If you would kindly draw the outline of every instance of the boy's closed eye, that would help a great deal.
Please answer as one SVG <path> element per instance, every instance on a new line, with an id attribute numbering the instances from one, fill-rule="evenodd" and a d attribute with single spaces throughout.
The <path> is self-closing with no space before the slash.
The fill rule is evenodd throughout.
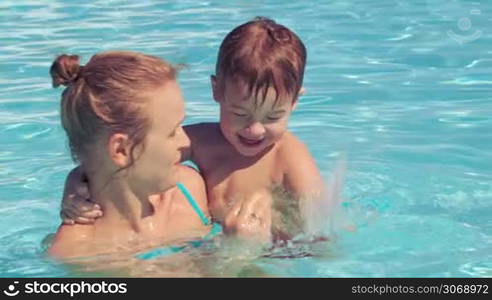
<path id="1" fill-rule="evenodd" d="M 233 113 L 234 115 L 240 117 L 245 117 L 248 115 L 246 113 L 234 112 Z"/>
<path id="2" fill-rule="evenodd" d="M 284 116 L 285 112 L 286 111 L 277 111 L 273 113 L 268 115 L 267 118 L 267 119 L 271 121 L 275 121 L 280 119 Z"/>
<path id="3" fill-rule="evenodd" d="M 276 121 L 282 118 L 284 116 L 280 115 L 281 116 L 277 115 L 275 116 L 268 116 L 267 119 L 271 121 Z"/>

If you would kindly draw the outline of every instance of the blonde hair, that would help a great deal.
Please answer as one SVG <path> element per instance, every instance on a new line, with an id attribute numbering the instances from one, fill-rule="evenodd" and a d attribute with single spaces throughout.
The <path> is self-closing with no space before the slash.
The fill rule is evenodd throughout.
<path id="1" fill-rule="evenodd" d="M 50 72 L 54 89 L 60 85 L 67 86 L 62 94 L 61 109 L 61 118 L 63 127 L 67 134 L 71 153 L 74 160 L 79 160 L 87 154 L 94 142 L 104 134 L 124 133 L 128 135 L 132 143 L 131 150 L 131 165 L 134 161 L 134 150 L 137 145 L 142 144 L 150 125 L 150 121 L 144 111 L 147 101 L 143 95 L 149 88 L 159 87 L 167 81 L 175 80 L 177 71 L 173 66 L 157 57 L 135 52 L 123 51 L 113 51 L 109 52 L 103 52 L 93 56 L 85 66 L 80 66 L 78 55 L 59 55 L 51 66 Z"/>

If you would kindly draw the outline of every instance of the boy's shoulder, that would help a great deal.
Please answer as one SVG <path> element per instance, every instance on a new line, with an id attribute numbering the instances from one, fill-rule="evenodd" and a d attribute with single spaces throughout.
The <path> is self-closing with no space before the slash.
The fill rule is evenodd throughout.
<path id="1" fill-rule="evenodd" d="M 283 167 L 284 177 L 284 186 L 295 195 L 302 196 L 317 194 L 318 195 L 322 188 L 323 182 L 321 175 L 315 161 L 306 145 L 299 139 L 290 132 L 286 132 L 283 137 L 278 151 L 279 155 L 278 160 Z"/>
<path id="2" fill-rule="evenodd" d="M 220 130 L 220 123 L 216 122 L 203 122 L 201 123 L 197 123 L 185 125 L 182 127 L 186 130 L 189 130 L 195 133 L 200 133 L 210 131 L 216 131 Z"/>
<path id="3" fill-rule="evenodd" d="M 279 148 L 278 150 L 280 155 L 285 156 L 283 155 L 291 156 L 295 155 L 296 152 L 302 151 L 306 151 L 307 149 L 306 145 L 297 137 L 292 133 L 290 131 L 286 131 L 282 137 L 282 138 L 279 144 Z"/>
<path id="4" fill-rule="evenodd" d="M 283 136 L 279 144 L 277 152 L 277 160 L 281 162 L 286 168 L 299 166 L 303 164 L 307 161 L 312 161 L 312 157 L 309 150 L 304 142 L 303 142 L 291 132 L 287 131 Z"/>
<path id="5" fill-rule="evenodd" d="M 183 126 L 186 133 L 192 142 L 211 143 L 216 143 L 223 140 L 223 137 L 220 130 L 220 124 L 216 122 L 208 122 L 206 123 L 200 123 L 187 125 Z"/>
<path id="6" fill-rule="evenodd" d="M 229 144 L 222 134 L 219 123 L 199 123 L 197 124 L 187 125 L 183 127 L 190 140 L 191 144 L 190 150 L 185 154 L 186 158 L 196 162 L 201 169 L 205 166 L 206 162 L 212 162 L 224 156 L 226 152 L 230 150 L 230 146 Z"/>

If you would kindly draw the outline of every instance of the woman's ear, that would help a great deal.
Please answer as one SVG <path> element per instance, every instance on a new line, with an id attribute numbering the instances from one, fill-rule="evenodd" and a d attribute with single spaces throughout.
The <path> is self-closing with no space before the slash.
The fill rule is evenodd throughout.
<path id="1" fill-rule="evenodd" d="M 108 153 L 110 157 L 114 164 L 121 168 L 127 167 L 131 161 L 130 142 L 127 134 L 116 133 L 110 136 L 108 142 L 107 147 Z"/>
<path id="2" fill-rule="evenodd" d="M 222 100 L 222 91 L 220 90 L 218 81 L 216 76 L 215 75 L 211 75 L 211 83 L 212 87 L 213 97 L 216 102 L 221 102 Z"/>

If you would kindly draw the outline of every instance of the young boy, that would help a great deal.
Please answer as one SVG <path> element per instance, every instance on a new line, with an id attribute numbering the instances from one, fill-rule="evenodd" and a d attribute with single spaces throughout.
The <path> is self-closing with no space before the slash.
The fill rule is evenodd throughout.
<path id="1" fill-rule="evenodd" d="M 209 207 L 214 219 L 222 223 L 225 231 L 242 235 L 269 237 L 272 232 L 277 238 L 284 234 L 291 236 L 300 228 L 292 230 L 285 228 L 290 224 L 299 222 L 301 202 L 321 196 L 322 180 L 318 169 L 305 145 L 287 130 L 288 120 L 303 90 L 302 84 L 306 59 L 306 50 L 301 40 L 289 29 L 267 18 L 259 17 L 237 27 L 226 36 L 219 50 L 216 72 L 211 78 L 214 99 L 220 106 L 220 123 L 202 123 L 183 127 L 191 140 L 191 146 L 182 160 L 192 160 L 199 168 L 206 183 Z M 100 213 L 92 207 L 72 200 L 71 192 L 84 186 L 73 171 L 67 182 L 62 215 L 79 218 L 76 222 L 89 222 Z M 284 196 L 279 197 L 278 190 L 285 191 Z"/>

